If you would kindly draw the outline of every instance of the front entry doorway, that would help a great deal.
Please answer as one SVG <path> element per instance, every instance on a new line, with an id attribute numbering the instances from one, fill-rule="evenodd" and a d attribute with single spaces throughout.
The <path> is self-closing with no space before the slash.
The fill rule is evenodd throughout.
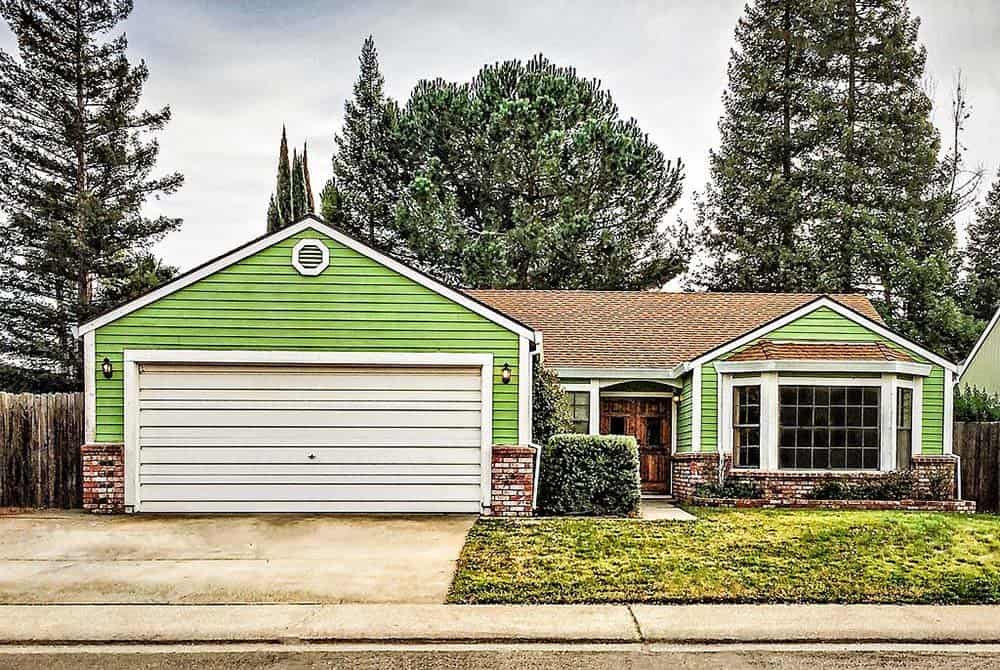
<path id="1" fill-rule="evenodd" d="M 668 493 L 670 486 L 670 460 L 672 399 L 668 397 L 602 397 L 600 401 L 600 414 L 599 433 L 633 435 L 639 444 L 641 486 L 643 493 Z"/>

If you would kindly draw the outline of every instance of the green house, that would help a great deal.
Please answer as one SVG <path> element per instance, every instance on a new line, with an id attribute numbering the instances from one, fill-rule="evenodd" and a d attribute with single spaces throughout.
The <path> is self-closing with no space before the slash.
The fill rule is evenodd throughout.
<path id="1" fill-rule="evenodd" d="M 865 297 L 786 294 L 463 290 L 451 287 L 313 218 L 241 246 L 78 328 L 86 356 L 85 506 L 96 511 L 224 512 L 454 512 L 531 513 L 538 453 L 531 445 L 531 370 L 539 358 L 557 371 L 573 405 L 575 431 L 635 435 L 640 445 L 643 489 L 685 498 L 714 472 L 756 479 L 774 496 L 795 497 L 822 478 L 868 478 L 901 469 L 954 472 L 950 432 L 953 364 L 888 329 Z"/>
<path id="2" fill-rule="evenodd" d="M 961 368 L 959 379 L 960 385 L 964 387 L 973 387 L 984 390 L 991 394 L 1000 396 L 1000 308 L 987 326 Z"/>

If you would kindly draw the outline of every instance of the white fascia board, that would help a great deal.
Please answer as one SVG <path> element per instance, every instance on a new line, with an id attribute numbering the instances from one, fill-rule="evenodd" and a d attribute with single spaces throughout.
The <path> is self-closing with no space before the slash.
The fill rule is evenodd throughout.
<path id="1" fill-rule="evenodd" d="M 406 352 L 329 352 L 325 351 L 237 350 L 166 350 L 124 350 L 125 363 L 159 362 L 180 363 L 293 365 L 379 365 L 402 366 L 493 366 L 493 354 L 465 353 Z"/>
<path id="2" fill-rule="evenodd" d="M 968 356 L 957 371 L 958 377 L 958 381 L 960 382 L 967 368 L 976 356 L 993 330 L 1000 322 L 1000 307 L 991 320 L 983 332 Z"/>
<path id="3" fill-rule="evenodd" d="M 825 307 L 891 341 L 914 352 L 947 370 L 955 372 L 959 369 L 955 364 L 891 331 L 884 326 L 844 306 L 830 298 L 824 296 L 796 309 L 781 317 L 722 346 L 710 351 L 691 362 L 690 366 L 696 366 L 713 360 L 760 338 L 770 332 L 795 321 L 817 310 Z"/>
<path id="4" fill-rule="evenodd" d="M 607 368 L 585 367 L 556 367 L 552 369 L 562 378 L 599 378 L 606 381 L 616 380 L 610 383 L 620 383 L 620 380 L 678 380 L 678 375 L 675 374 L 675 369 L 654 368 Z"/>
<path id="5" fill-rule="evenodd" d="M 213 274 L 274 244 L 306 230 L 313 230 L 349 248 L 503 327 L 536 343 L 540 337 L 538 333 L 459 291 L 450 287 L 379 252 L 316 219 L 306 219 L 249 244 L 128 303 L 106 314 L 72 329 L 75 337 L 79 337 Z"/>
<path id="6" fill-rule="evenodd" d="M 837 372 L 860 373 L 864 372 L 903 374 L 925 377 L 931 374 L 931 365 L 900 361 L 825 361 L 803 360 L 765 360 L 763 361 L 720 361 L 715 364 L 716 369 L 721 373 L 733 374 L 738 373 L 761 372 L 810 372 L 830 373 Z"/>

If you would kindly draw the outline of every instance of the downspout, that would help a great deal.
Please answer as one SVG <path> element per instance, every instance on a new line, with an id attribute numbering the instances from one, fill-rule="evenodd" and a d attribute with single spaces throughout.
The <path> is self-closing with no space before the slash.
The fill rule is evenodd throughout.
<path id="1" fill-rule="evenodd" d="M 535 449 L 532 495 L 532 515 L 537 509 L 537 503 L 540 478 L 540 473 L 542 446 L 531 441 L 530 445 Z M 534 348 L 531 352 L 531 356 L 541 359 L 542 350 L 541 346 L 541 333 L 538 333 L 537 339 Z M 532 397 L 528 405 L 533 405 L 533 382 L 531 386 L 532 392 Z M 532 360 L 532 368 L 534 369 L 535 360 Z M 533 438 L 533 429 L 531 432 Z"/>

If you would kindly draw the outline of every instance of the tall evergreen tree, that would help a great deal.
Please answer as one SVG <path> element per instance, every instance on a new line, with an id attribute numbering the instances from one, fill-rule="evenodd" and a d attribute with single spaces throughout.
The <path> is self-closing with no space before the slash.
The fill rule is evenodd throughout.
<path id="1" fill-rule="evenodd" d="M 320 215 L 324 220 L 333 225 L 340 227 L 344 227 L 344 210 L 343 201 L 334 176 L 326 182 L 320 194 Z"/>
<path id="2" fill-rule="evenodd" d="M 359 60 L 360 73 L 353 90 L 353 97 L 346 102 L 342 132 L 335 137 L 336 148 L 333 160 L 333 173 L 341 203 L 339 207 L 341 224 L 347 231 L 379 249 L 394 251 L 398 241 L 389 235 L 391 228 L 386 225 L 393 216 L 393 209 L 399 189 L 398 161 L 393 144 L 394 134 L 398 113 L 395 103 L 384 95 L 384 79 L 379 69 L 378 56 L 373 38 L 369 36 L 364 42 Z"/>
<path id="3" fill-rule="evenodd" d="M 817 6 L 798 0 L 762 0 L 748 5 L 736 28 L 736 43 L 728 67 L 728 86 L 723 96 L 724 113 L 719 125 L 721 144 L 709 154 L 711 180 L 696 204 L 701 241 L 708 261 L 695 276 L 696 282 L 716 290 L 747 291 L 794 291 L 813 288 L 816 279 L 808 226 L 815 209 L 810 158 L 820 139 L 815 127 L 811 105 L 816 93 L 819 58 L 814 45 Z"/>
<path id="4" fill-rule="evenodd" d="M 308 162 L 308 152 L 307 143 L 304 143 L 302 157 L 302 180 L 304 185 L 306 196 L 306 211 L 309 213 L 316 213 L 314 194 L 311 185 L 311 180 Z"/>
<path id="5" fill-rule="evenodd" d="M 940 137 L 930 120 L 931 102 L 922 87 L 926 54 L 918 39 L 919 21 L 911 16 L 904 0 L 760 0 L 748 7 L 746 20 L 736 29 L 739 47 L 733 56 L 722 127 L 722 147 L 713 155 L 712 178 L 701 206 L 701 227 L 712 260 L 698 278 L 706 288 L 749 290 L 807 290 L 869 293 L 890 325 L 927 345 L 952 351 L 956 334 L 945 333 L 960 312 L 954 299 L 957 263 L 953 217 L 959 203 L 942 162 Z M 792 90 L 790 133 L 785 91 Z M 787 42 L 799 48 L 789 63 Z M 793 150 L 789 172 L 786 147 Z"/>
<path id="6" fill-rule="evenodd" d="M 291 200 L 291 222 L 296 221 L 308 213 L 308 204 L 307 193 L 305 185 L 305 173 L 302 158 L 293 148 L 292 165 Z"/>
<path id="7" fill-rule="evenodd" d="M 689 250 L 685 227 L 668 225 L 665 218 L 680 196 L 683 178 L 682 164 L 668 160 L 633 119 L 622 119 L 610 93 L 595 80 L 581 78 L 574 69 L 556 66 L 540 55 L 527 62 L 509 61 L 483 67 L 467 85 L 428 80 L 417 85 L 401 115 L 399 138 L 407 187 L 399 197 L 395 220 L 390 219 L 413 262 L 455 283 L 477 287 L 622 289 L 660 287 L 685 268 Z"/>
<path id="8" fill-rule="evenodd" d="M 148 111 L 137 108 L 149 72 L 143 62 L 133 66 L 128 60 L 126 36 L 109 34 L 131 13 L 132 3 L 127 0 L 0 0 L 0 12 L 17 39 L 20 60 L 0 51 L 0 207 L 4 215 L 0 257 L 0 348 L 6 365 L 53 373 L 75 387 L 83 381 L 82 347 L 70 334 L 71 325 L 86 320 L 107 303 L 101 289 L 135 273 L 150 246 L 180 224 L 179 218 L 146 218 L 140 211 L 147 198 L 174 192 L 184 181 L 179 173 L 152 178 L 159 147 L 153 136 L 170 120 L 169 108 Z"/>
<path id="9" fill-rule="evenodd" d="M 969 226 L 966 250 L 967 269 L 966 288 L 967 302 L 970 312 L 979 319 L 988 322 L 1000 307 L 1000 179 L 997 179 L 990 189 L 983 203 L 976 211 L 976 216 Z"/>
<path id="10" fill-rule="evenodd" d="M 271 233 L 281 229 L 293 222 L 294 218 L 292 212 L 292 169 L 289 157 L 286 129 L 283 125 L 279 150 L 276 183 L 276 188 L 269 205 L 267 225 L 267 232 Z"/>

